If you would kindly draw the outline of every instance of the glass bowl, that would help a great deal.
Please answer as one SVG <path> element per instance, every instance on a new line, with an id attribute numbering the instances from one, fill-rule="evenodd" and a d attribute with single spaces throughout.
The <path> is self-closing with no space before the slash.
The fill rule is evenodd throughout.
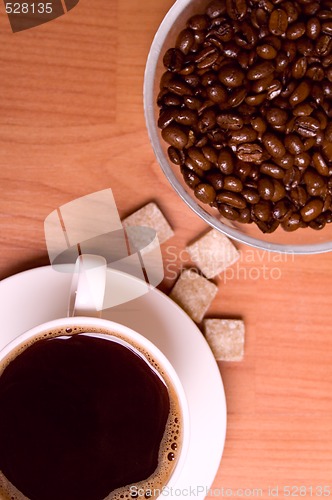
<path id="1" fill-rule="evenodd" d="M 174 46 L 178 34 L 185 26 L 187 19 L 194 14 L 202 13 L 210 0 L 177 0 L 163 20 L 153 40 L 148 57 L 145 71 L 144 86 L 144 108 L 147 127 L 151 143 L 158 162 L 171 185 L 186 204 L 200 217 L 211 226 L 235 240 L 264 250 L 296 254 L 311 254 L 332 251 L 332 223 L 328 224 L 321 230 L 315 230 L 311 228 L 302 228 L 292 232 L 286 232 L 280 226 L 273 234 L 263 234 L 255 224 L 246 224 L 233 222 L 221 217 L 217 209 L 201 203 L 194 195 L 192 190 L 184 183 L 179 167 L 169 161 L 167 153 L 168 146 L 164 141 L 157 126 L 159 111 L 156 101 L 159 90 L 159 84 L 161 76 L 165 70 L 163 63 L 163 57 L 167 49 Z"/>

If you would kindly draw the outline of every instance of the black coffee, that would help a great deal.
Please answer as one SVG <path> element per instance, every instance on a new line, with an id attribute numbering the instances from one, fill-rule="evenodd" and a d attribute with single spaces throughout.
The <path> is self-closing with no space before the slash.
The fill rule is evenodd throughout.
<path id="1" fill-rule="evenodd" d="M 179 435 L 178 418 L 174 412 L 174 397 L 157 371 L 133 350 L 118 342 L 78 333 L 74 335 L 42 339 L 29 346 L 12 360 L 0 376 L 0 470 L 15 487 L 31 500 L 100 500 L 104 498 L 130 498 L 130 485 L 142 482 L 147 487 L 164 485 L 174 466 Z"/>

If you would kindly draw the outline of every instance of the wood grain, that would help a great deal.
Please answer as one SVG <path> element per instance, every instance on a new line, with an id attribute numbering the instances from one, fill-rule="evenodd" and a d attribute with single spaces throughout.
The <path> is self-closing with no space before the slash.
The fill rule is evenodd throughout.
<path id="1" fill-rule="evenodd" d="M 145 127 L 142 102 L 142 91 L 145 62 L 154 33 L 173 1 L 95 0 L 81 0 L 76 8 L 53 22 L 21 33 L 12 33 L 2 5 L 0 19 L 0 57 L 1 79 L 0 110 L 0 279 L 20 271 L 48 263 L 43 230 L 44 219 L 55 208 L 80 196 L 108 187 L 112 187 L 121 217 L 150 201 L 155 200 L 167 216 L 175 231 L 175 237 L 163 246 L 166 274 L 162 289 L 168 292 L 181 267 L 190 265 L 184 246 L 207 228 L 177 197 L 162 174 L 153 155 Z M 280 258 L 240 245 L 241 261 L 218 280 L 219 292 L 208 313 L 208 317 L 244 317 L 246 324 L 245 360 L 240 363 L 220 363 L 228 403 L 228 427 L 225 451 L 213 488 L 231 488 L 233 498 L 243 498 L 239 489 L 257 489 L 251 497 L 270 498 L 268 487 L 279 487 L 278 497 L 283 497 L 282 486 L 330 486 L 332 495 L 332 337 L 331 305 L 332 254 Z M 307 490 L 306 497 L 316 496 Z"/>

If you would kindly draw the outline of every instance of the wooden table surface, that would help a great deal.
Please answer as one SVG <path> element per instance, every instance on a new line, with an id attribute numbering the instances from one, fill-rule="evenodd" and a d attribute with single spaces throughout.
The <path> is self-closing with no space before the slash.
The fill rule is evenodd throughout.
<path id="1" fill-rule="evenodd" d="M 56 208 L 76 198 L 108 187 L 112 188 L 121 216 L 125 216 L 149 201 L 156 201 L 175 229 L 175 237 L 163 246 L 166 274 L 162 289 L 168 292 L 174 280 L 174 270 L 179 271 L 185 257 L 184 245 L 207 228 L 178 198 L 164 177 L 154 157 L 145 126 L 142 101 L 143 72 L 150 44 L 160 22 L 173 2 L 169 0 L 93 0 L 81 0 L 76 8 L 56 20 L 36 28 L 13 34 L 1 2 L 0 9 L 0 62 L 1 82 L 0 107 L 0 280 L 21 271 L 49 263 L 44 239 L 43 224 L 45 217 Z M 278 256 L 240 245 L 241 260 L 234 273 L 218 280 L 219 292 L 208 313 L 208 317 L 243 317 L 246 324 L 245 359 L 238 363 L 220 363 L 228 407 L 228 427 L 224 455 L 212 488 L 225 488 L 219 496 L 270 498 L 269 487 L 283 499 L 289 490 L 293 497 L 319 497 L 319 487 L 328 487 L 332 497 L 332 309 L 330 294 L 332 278 L 332 253 L 310 256 Z M 179 256 L 174 264 L 172 254 Z"/>

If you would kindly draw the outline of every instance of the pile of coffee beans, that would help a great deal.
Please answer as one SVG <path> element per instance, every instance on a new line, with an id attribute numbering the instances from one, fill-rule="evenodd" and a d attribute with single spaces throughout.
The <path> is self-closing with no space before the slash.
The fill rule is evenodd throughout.
<path id="1" fill-rule="evenodd" d="M 161 79 L 158 100 L 160 114 L 158 122 L 163 138 L 169 145 L 168 154 L 171 162 L 179 166 L 185 181 L 200 201 L 217 208 L 221 215 L 231 220 L 246 223 L 255 222 L 262 232 L 273 232 L 279 225 L 288 232 L 303 227 L 321 229 L 332 220 L 332 69 L 332 0 L 213 0 L 202 14 L 192 16 L 178 35 L 175 45 L 164 54 L 163 62 L 166 70 Z"/>

